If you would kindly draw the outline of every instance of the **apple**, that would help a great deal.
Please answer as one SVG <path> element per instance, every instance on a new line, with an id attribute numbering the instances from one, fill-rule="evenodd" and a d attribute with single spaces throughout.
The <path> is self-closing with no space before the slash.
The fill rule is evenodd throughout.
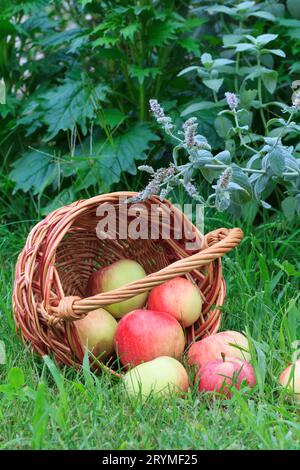
<path id="1" fill-rule="evenodd" d="M 150 393 L 157 395 L 164 396 L 169 395 L 175 392 L 180 394 L 188 389 L 189 385 L 188 375 L 183 365 L 174 358 L 166 356 L 162 356 L 139 365 L 130 370 L 125 374 L 124 379 L 125 388 L 130 395 L 137 396 L 141 394 L 142 398 L 148 397 Z"/>
<path id="2" fill-rule="evenodd" d="M 99 294 L 99 293 L 111 291 L 127 284 L 146 277 L 146 273 L 142 266 L 137 261 L 126 259 L 121 259 L 106 267 L 102 268 L 91 275 L 88 281 L 87 291 L 87 295 L 92 296 Z M 122 317 L 126 314 L 135 309 L 141 308 L 145 306 L 148 294 L 149 293 L 145 292 L 126 300 L 108 305 L 105 307 L 107 311 L 111 313 L 114 317 L 118 319 Z"/>
<path id="3" fill-rule="evenodd" d="M 222 352 L 226 356 L 235 357 L 250 362 L 251 357 L 248 351 L 249 349 L 248 341 L 246 337 L 240 333 L 235 331 L 226 331 L 224 332 L 216 333 L 192 344 L 188 352 L 188 363 L 191 365 L 195 364 L 198 368 L 206 363 L 221 358 Z"/>
<path id="4" fill-rule="evenodd" d="M 119 321 L 114 338 L 115 349 L 123 366 L 136 366 L 140 363 L 150 361 L 160 356 L 171 356 L 177 358 L 183 353 L 185 345 L 185 338 L 183 330 L 180 324 L 173 317 L 166 313 L 157 311 L 147 310 L 135 310 L 125 316 Z"/>
<path id="5" fill-rule="evenodd" d="M 181 277 L 176 277 L 154 288 L 149 295 L 147 307 L 152 310 L 159 310 L 168 313 L 178 320 L 182 324 L 184 328 L 189 327 L 197 321 L 200 315 L 202 306 L 202 300 L 199 289 L 192 282 L 185 278 Z"/>
<path id="6" fill-rule="evenodd" d="M 83 318 L 75 322 L 74 322 L 83 348 L 87 347 L 89 351 L 101 361 L 103 362 L 110 358 L 114 351 L 114 344 L 113 342 L 115 333 L 117 326 L 117 322 L 112 315 L 110 315 L 105 309 L 100 308 L 90 312 Z"/>
<path id="7" fill-rule="evenodd" d="M 294 364 L 290 364 L 281 374 L 279 378 L 279 382 L 282 386 L 286 387 L 287 390 L 292 393 L 295 399 L 300 402 L 300 359 L 297 359 Z"/>
<path id="8" fill-rule="evenodd" d="M 231 395 L 230 386 L 239 389 L 242 381 L 246 381 L 249 387 L 253 387 L 256 383 L 253 367 L 247 362 L 235 357 L 227 357 L 223 356 L 223 358 L 208 362 L 201 367 L 197 374 L 196 379 L 200 378 L 198 387 L 199 391 L 213 392 L 217 392 L 222 394 L 229 398 Z"/>

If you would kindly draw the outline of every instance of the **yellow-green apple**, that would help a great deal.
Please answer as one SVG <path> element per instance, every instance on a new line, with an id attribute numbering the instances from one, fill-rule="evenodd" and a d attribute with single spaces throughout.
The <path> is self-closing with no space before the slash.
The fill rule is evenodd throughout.
<path id="1" fill-rule="evenodd" d="M 115 333 L 117 326 L 117 322 L 113 316 L 108 313 L 105 309 L 100 308 L 90 312 L 83 318 L 75 322 L 79 338 L 84 349 L 86 346 L 88 350 L 101 361 L 105 361 L 110 358 L 114 351 L 114 344 L 113 342 Z"/>
<path id="2" fill-rule="evenodd" d="M 145 277 L 146 273 L 142 266 L 137 261 L 126 259 L 121 259 L 106 267 L 102 268 L 91 275 L 88 281 L 87 291 L 87 295 L 92 296 L 113 290 Z M 126 300 L 109 305 L 106 305 L 106 310 L 112 314 L 116 318 L 120 318 L 131 311 L 145 306 L 148 294 L 149 293 L 145 292 Z"/>
<path id="3" fill-rule="evenodd" d="M 289 365 L 281 374 L 279 378 L 279 380 L 280 384 L 286 388 L 293 395 L 296 400 L 300 402 L 300 359 L 299 359 L 294 363 Z"/>
<path id="4" fill-rule="evenodd" d="M 185 328 L 195 323 L 198 319 L 200 315 L 202 306 L 202 301 L 199 289 L 192 282 L 185 278 L 180 277 L 176 277 L 154 288 L 149 295 L 147 307 L 152 310 L 159 310 L 168 313 L 178 320 L 182 325 Z"/>
<path id="5" fill-rule="evenodd" d="M 188 352 L 188 362 L 191 366 L 193 364 L 200 367 L 207 362 L 212 361 L 217 359 L 221 359 L 221 354 L 225 354 L 225 356 L 236 357 L 249 362 L 251 358 L 249 351 L 248 339 L 241 333 L 234 331 L 226 331 L 224 332 L 216 333 L 192 344 Z"/>
<path id="6" fill-rule="evenodd" d="M 223 359 L 208 362 L 201 367 L 197 373 L 196 380 L 200 378 L 198 387 L 199 391 L 212 392 L 217 392 L 222 394 L 229 398 L 231 395 L 231 388 L 234 387 L 240 389 L 242 381 L 245 381 L 251 389 L 256 383 L 253 367 L 247 362 L 235 357 L 227 357 L 223 356 Z"/>
<path id="7" fill-rule="evenodd" d="M 119 321 L 114 338 L 115 349 L 120 359 L 121 363 L 125 366 L 135 366 L 143 362 L 150 361 L 160 356 L 171 356 L 177 358 L 183 353 L 185 345 L 185 338 L 183 330 L 179 322 L 167 313 L 149 310 L 135 310 L 125 316 Z"/>
<path id="8" fill-rule="evenodd" d="M 124 379 L 125 388 L 130 395 L 136 396 L 140 395 L 144 398 L 148 397 L 152 392 L 155 395 L 168 395 L 172 393 L 178 393 L 180 394 L 188 389 L 189 385 L 188 375 L 183 365 L 177 360 L 171 357 L 166 356 L 162 356 L 139 365 L 130 370 L 125 374 Z"/>

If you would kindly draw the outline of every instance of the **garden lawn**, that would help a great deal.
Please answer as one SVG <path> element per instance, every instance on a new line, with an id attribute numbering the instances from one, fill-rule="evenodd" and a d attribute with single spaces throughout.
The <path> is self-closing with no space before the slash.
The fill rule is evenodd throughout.
<path id="1" fill-rule="evenodd" d="M 211 400 L 201 395 L 192 387 L 186 398 L 150 399 L 145 403 L 126 397 L 121 383 L 114 382 L 108 374 L 96 378 L 87 368 L 82 372 L 57 368 L 50 358 L 42 359 L 34 357 L 29 350 L 25 351 L 21 342 L 16 336 L 12 315 L 11 296 L 14 267 L 18 253 L 24 244 L 29 227 L 25 224 L 3 225 L 0 229 L 1 250 L 0 307 L 1 311 L 0 336 L 6 347 L 6 363 L 0 366 L 0 449 L 234 449 L 300 449 L 299 403 L 287 402 L 285 394 L 277 385 L 277 376 L 291 358 L 293 341 L 300 337 L 299 331 L 300 313 L 297 304 L 299 297 L 299 274 L 296 262 L 299 258 L 299 228 L 288 227 L 284 221 L 265 225 L 251 230 L 245 227 L 245 237 L 240 247 L 225 257 L 223 265 L 227 286 L 227 294 L 221 329 L 234 329 L 247 332 L 251 343 L 252 357 L 258 384 L 251 392 L 244 388 L 227 401 Z M 207 219 L 207 229 L 219 226 L 233 226 L 226 220 Z"/>

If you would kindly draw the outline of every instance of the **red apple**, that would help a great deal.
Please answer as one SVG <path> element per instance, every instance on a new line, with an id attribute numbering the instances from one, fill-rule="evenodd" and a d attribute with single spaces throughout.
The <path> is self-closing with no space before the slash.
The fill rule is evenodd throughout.
<path id="1" fill-rule="evenodd" d="M 292 393 L 295 399 L 300 402 L 300 359 L 298 359 L 294 364 L 290 364 L 281 374 L 279 378 L 279 383 L 283 386 L 291 393 Z"/>
<path id="2" fill-rule="evenodd" d="M 200 315 L 202 306 L 202 301 L 199 289 L 192 282 L 185 278 L 180 277 L 176 277 L 154 288 L 149 295 L 147 307 L 152 310 L 159 310 L 168 313 L 178 320 L 183 326 L 185 328 L 195 323 L 198 319 Z"/>
<path id="3" fill-rule="evenodd" d="M 125 374 L 124 379 L 125 387 L 129 395 L 138 396 L 140 393 L 143 399 L 150 395 L 152 393 L 155 395 L 169 395 L 175 392 L 180 394 L 188 389 L 189 385 L 188 375 L 185 369 L 181 363 L 172 357 L 162 356 L 139 365 L 130 370 Z"/>
<path id="4" fill-rule="evenodd" d="M 202 366 L 198 372 L 196 379 L 200 378 L 198 387 L 199 391 L 213 392 L 217 392 L 222 394 L 229 398 L 231 395 L 230 386 L 239 389 L 242 381 L 246 381 L 249 387 L 253 387 L 256 383 L 253 367 L 247 362 L 234 357 L 225 358 L 209 362 Z"/>
<path id="5" fill-rule="evenodd" d="M 121 363 L 125 366 L 135 366 L 143 362 L 150 361 L 160 356 L 171 356 L 177 358 L 183 353 L 185 345 L 185 339 L 183 330 L 179 323 L 171 316 L 163 312 L 148 310 L 136 310 L 123 317 L 118 324 L 114 339 L 115 349 L 120 358 Z"/>
<path id="6" fill-rule="evenodd" d="M 140 264 L 133 260 L 126 259 L 122 259 L 93 273 L 88 280 L 87 291 L 87 295 L 93 296 L 103 292 L 107 292 L 116 289 L 134 281 L 144 278 L 146 273 Z M 116 318 L 120 318 L 131 311 L 145 306 L 148 294 L 149 293 L 145 292 L 126 300 L 105 306 L 106 310 L 112 314 Z"/>
<path id="7" fill-rule="evenodd" d="M 90 352 L 100 360 L 103 361 L 109 359 L 114 352 L 114 346 L 113 344 L 114 336 L 117 326 L 116 320 L 105 310 L 101 308 L 90 312 L 83 318 L 75 322 L 79 338 L 83 348 L 87 347 Z"/>
<path id="8" fill-rule="evenodd" d="M 235 331 L 225 331 L 207 337 L 192 344 L 188 352 L 188 364 L 194 364 L 199 367 L 210 361 L 213 361 L 221 358 L 221 354 L 227 356 L 239 358 L 246 361 L 250 361 L 251 357 L 248 351 L 249 349 L 248 341 L 246 337 L 240 333 Z"/>

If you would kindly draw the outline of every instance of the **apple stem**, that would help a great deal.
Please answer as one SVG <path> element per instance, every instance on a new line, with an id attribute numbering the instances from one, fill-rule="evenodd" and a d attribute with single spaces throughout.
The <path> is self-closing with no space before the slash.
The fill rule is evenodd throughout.
<path id="1" fill-rule="evenodd" d="M 225 355 L 222 351 L 221 354 L 223 362 L 225 362 Z"/>

